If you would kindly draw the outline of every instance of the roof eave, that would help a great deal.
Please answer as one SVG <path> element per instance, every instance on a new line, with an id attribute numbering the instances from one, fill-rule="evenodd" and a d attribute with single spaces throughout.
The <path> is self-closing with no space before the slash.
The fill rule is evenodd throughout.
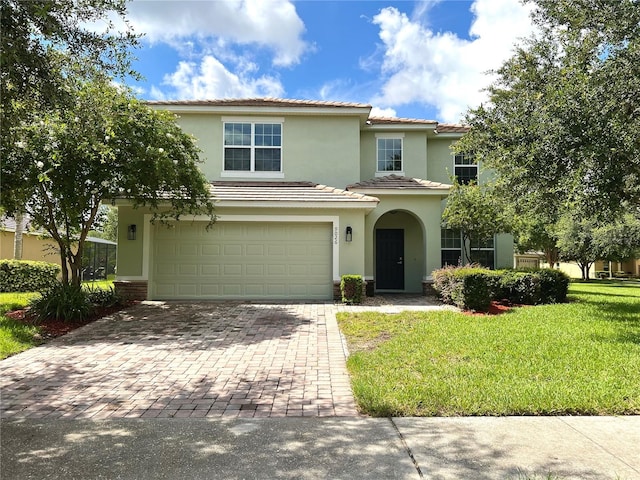
<path id="1" fill-rule="evenodd" d="M 208 114 L 212 113 L 221 114 L 264 115 L 287 115 L 308 116 L 312 115 L 329 116 L 360 116 L 363 122 L 368 118 L 371 107 L 359 107 L 353 106 L 345 107 L 317 106 L 266 106 L 262 105 L 250 106 L 239 106 L 235 105 L 231 106 L 219 105 L 184 105 L 155 103 L 150 105 L 152 108 L 170 111 L 177 114 L 191 113 L 194 114 Z"/>
<path id="2" fill-rule="evenodd" d="M 383 195 L 433 195 L 448 196 L 451 187 L 435 187 L 413 188 L 375 188 L 357 187 L 355 188 L 350 188 L 349 191 L 368 195 L 376 195 L 374 196 Z"/>

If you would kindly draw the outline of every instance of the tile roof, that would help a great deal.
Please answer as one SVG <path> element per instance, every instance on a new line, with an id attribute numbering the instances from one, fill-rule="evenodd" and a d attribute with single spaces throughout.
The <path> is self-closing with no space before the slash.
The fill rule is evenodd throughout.
<path id="1" fill-rule="evenodd" d="M 418 125 L 422 124 L 425 125 L 436 125 L 438 122 L 434 120 L 416 119 L 405 118 L 387 117 L 369 117 L 368 123 L 372 125 L 382 125 L 405 124 Z"/>
<path id="2" fill-rule="evenodd" d="M 261 182 L 239 181 L 215 181 L 210 184 L 210 190 L 216 201 L 278 202 L 294 202 L 298 203 L 321 202 L 348 202 L 352 203 L 367 202 L 379 202 L 376 198 L 364 195 L 310 182 L 281 182 L 265 181 Z"/>
<path id="3" fill-rule="evenodd" d="M 276 98 L 247 98 L 245 99 L 222 99 L 200 100 L 178 100 L 156 101 L 146 101 L 145 104 L 157 105 L 205 106 L 236 107 L 315 107 L 324 108 L 328 107 L 333 108 L 371 108 L 371 105 L 356 103 L 331 101 L 309 100 L 284 99 Z"/>
<path id="4" fill-rule="evenodd" d="M 457 124 L 439 123 L 436 128 L 437 133 L 465 133 L 469 131 L 470 127 L 466 125 Z"/>
<path id="5" fill-rule="evenodd" d="M 397 189 L 438 190 L 448 190 L 452 185 L 414 178 L 399 176 L 393 174 L 388 176 L 374 178 L 369 180 L 363 181 L 353 184 L 347 186 L 347 190 L 358 189 Z"/>

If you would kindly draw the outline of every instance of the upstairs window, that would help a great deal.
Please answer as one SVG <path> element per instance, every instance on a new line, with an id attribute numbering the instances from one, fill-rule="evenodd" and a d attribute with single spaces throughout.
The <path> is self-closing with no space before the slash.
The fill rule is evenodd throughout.
<path id="1" fill-rule="evenodd" d="M 478 165 L 474 163 L 473 155 L 462 153 L 457 153 L 454 158 L 454 174 L 460 184 L 468 184 L 473 181 L 477 183 L 478 173 Z"/>
<path id="2" fill-rule="evenodd" d="M 385 137 L 377 137 L 377 172 L 382 173 L 398 173 L 403 171 L 403 139 L 397 136 L 391 137 Z"/>
<path id="3" fill-rule="evenodd" d="M 275 123 L 253 123 L 225 122 L 224 127 L 224 171 L 262 172 L 280 172 L 282 168 L 282 125 Z"/>

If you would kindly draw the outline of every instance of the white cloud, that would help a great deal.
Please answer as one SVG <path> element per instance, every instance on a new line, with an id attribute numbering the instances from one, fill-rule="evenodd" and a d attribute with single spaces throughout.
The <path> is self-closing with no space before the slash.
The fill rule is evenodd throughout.
<path id="1" fill-rule="evenodd" d="M 481 90 L 490 84 L 492 77 L 485 72 L 499 67 L 511 54 L 515 42 L 533 32 L 534 28 L 529 17 L 530 7 L 525 7 L 515 0 L 475 0 L 471 7 L 474 19 L 469 31 L 471 40 L 461 38 L 451 32 L 435 33 L 420 22 L 419 15 L 413 20 L 393 7 L 383 8 L 372 22 L 380 27 L 379 35 L 384 45 L 384 58 L 381 69 L 386 81 L 381 90 L 371 102 L 384 107 L 395 107 L 412 102 L 416 102 L 436 106 L 441 121 L 459 121 L 467 108 L 478 106 L 487 97 Z M 428 12 L 419 12 L 428 17 Z"/>
<path id="2" fill-rule="evenodd" d="M 370 116 L 372 117 L 385 118 L 392 118 L 397 117 L 397 114 L 395 110 L 391 108 L 381 108 L 373 106 L 371 110 Z"/>
<path id="3" fill-rule="evenodd" d="M 207 54 L 200 63 L 181 61 L 175 72 L 165 75 L 163 84 L 173 88 L 173 93 L 168 93 L 154 86 L 151 89 L 151 97 L 160 100 L 165 100 L 170 98 L 183 99 L 203 99 L 236 98 L 267 97 L 283 97 L 284 88 L 278 78 L 265 75 L 258 77 L 250 76 L 256 69 L 248 65 L 238 73 L 231 72 L 215 57 Z"/>
<path id="4" fill-rule="evenodd" d="M 231 44 L 248 46 L 257 45 L 274 51 L 273 64 L 277 66 L 288 66 L 298 63 L 308 46 L 302 37 L 306 27 L 298 15 L 294 6 L 289 0 L 271 0 L 267 2 L 259 0 L 189 1 L 170 0 L 166 1 L 157 0 L 153 1 L 136 0 L 128 4 L 128 18 L 136 33 L 144 33 L 146 39 L 152 42 L 164 42 L 180 49 L 188 48 L 189 44 L 184 40 L 196 40 L 197 46 L 207 45 L 221 58 L 221 52 Z"/>

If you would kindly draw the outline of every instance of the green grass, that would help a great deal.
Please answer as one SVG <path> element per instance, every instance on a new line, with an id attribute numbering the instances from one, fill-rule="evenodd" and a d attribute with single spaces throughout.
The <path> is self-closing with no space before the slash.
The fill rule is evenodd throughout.
<path id="1" fill-rule="evenodd" d="M 83 282 L 83 286 L 86 288 L 95 289 L 101 288 L 99 289 L 105 289 L 105 290 L 110 288 L 113 287 L 113 281 L 112 279 L 109 279 L 105 280 L 95 280 Z"/>
<path id="2" fill-rule="evenodd" d="M 40 294 L 36 292 L 21 293 L 13 292 L 8 293 L 0 293 L 0 359 L 2 359 L 30 348 L 41 343 L 39 336 L 40 330 L 37 326 L 29 325 L 14 320 L 6 316 L 5 313 L 14 310 L 24 308 L 32 298 Z M 113 280 L 102 280 L 100 281 L 92 281 L 84 283 L 85 288 L 98 289 L 107 289 L 113 286 Z"/>
<path id="3" fill-rule="evenodd" d="M 28 304 L 29 300 L 39 294 L 31 293 L 0 293 L 0 359 L 2 359 L 25 350 L 40 343 L 38 338 L 39 328 L 35 326 L 25 324 L 14 320 L 6 316 L 5 313 L 17 309 L 23 308 Z"/>
<path id="4" fill-rule="evenodd" d="M 627 282 L 613 283 L 573 283 L 570 288 L 570 303 L 520 308 L 499 316 L 470 316 L 454 312 L 407 312 L 396 315 L 372 313 L 341 313 L 338 317 L 339 325 L 347 340 L 351 354 L 347 363 L 355 396 L 362 412 L 376 416 L 531 415 L 589 414 L 640 414 L 640 284 Z"/>

